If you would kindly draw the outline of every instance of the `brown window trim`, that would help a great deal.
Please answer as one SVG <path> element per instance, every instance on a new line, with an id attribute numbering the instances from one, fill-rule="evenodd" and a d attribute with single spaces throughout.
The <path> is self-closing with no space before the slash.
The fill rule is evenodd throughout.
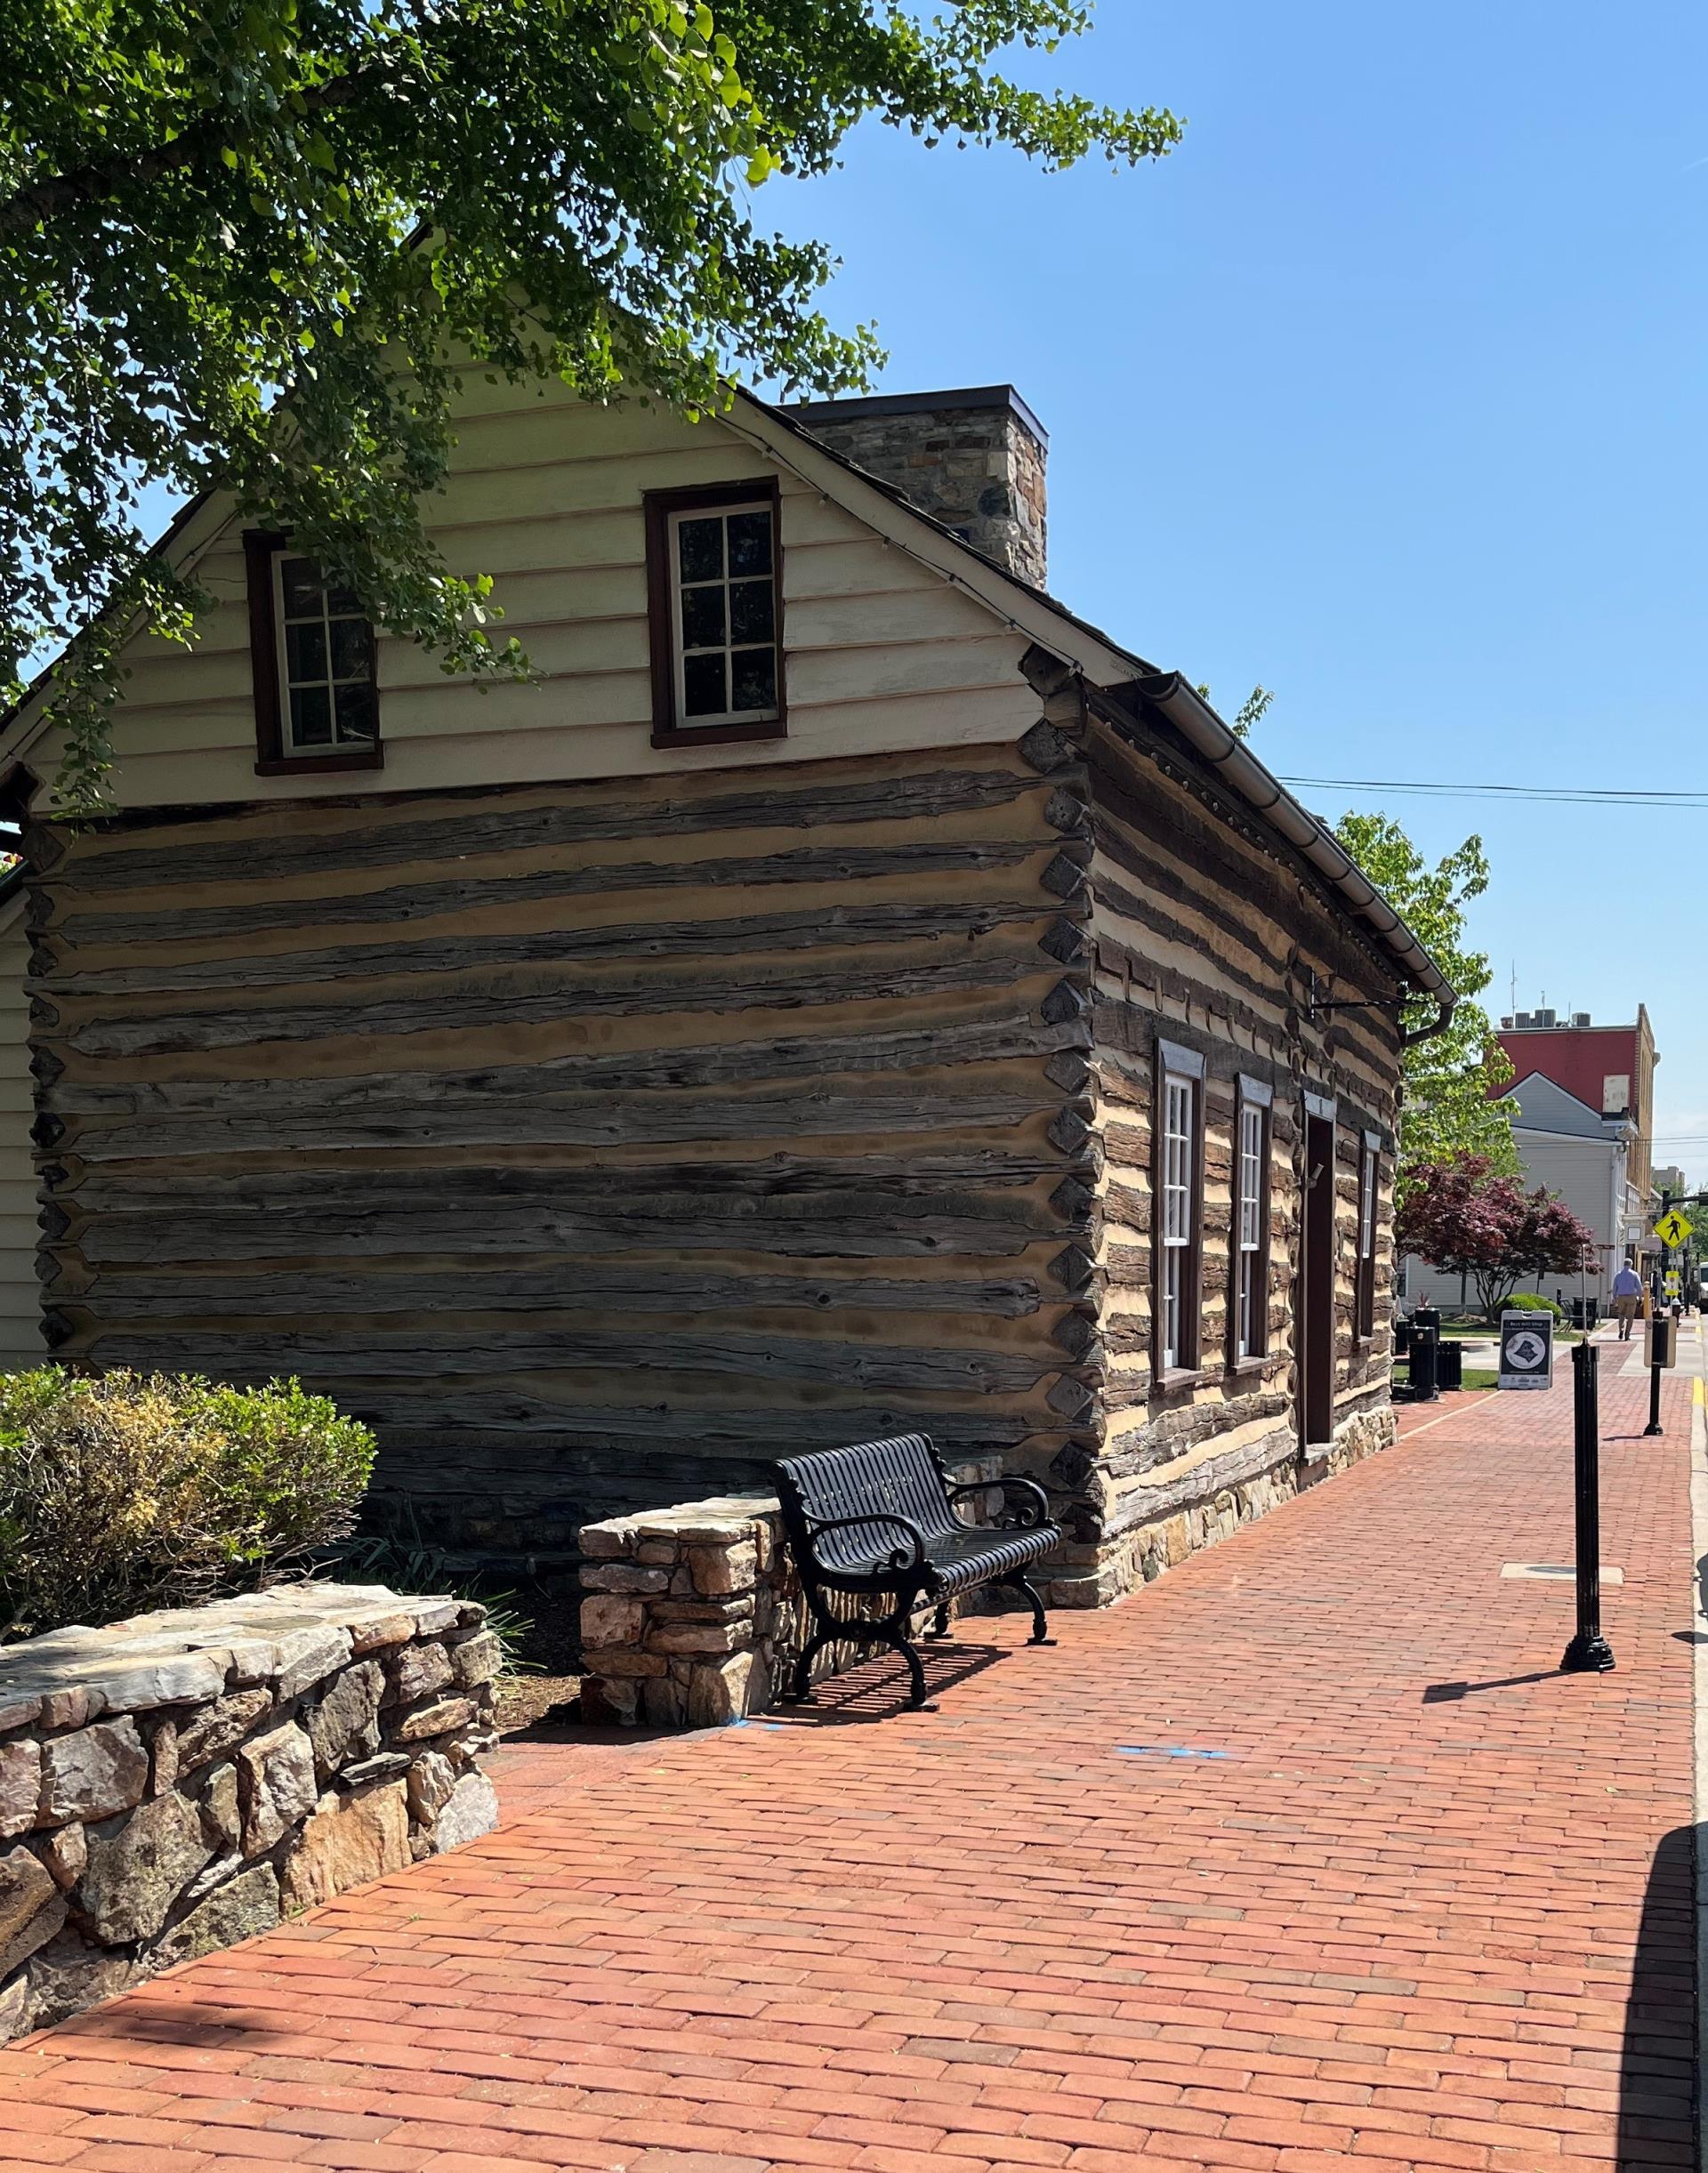
<path id="1" fill-rule="evenodd" d="M 1374 1338 L 1374 1296 L 1381 1142 L 1379 1134 L 1366 1130 L 1362 1135 L 1359 1153 L 1355 1237 L 1355 1301 L 1354 1336 L 1358 1345 L 1369 1344 Z M 1366 1181 L 1369 1187 L 1370 1208 L 1367 1253 L 1366 1250 L 1365 1205 Z"/>
<path id="2" fill-rule="evenodd" d="M 1210 1378 L 1202 1365 L 1202 1281 L 1204 1186 L 1204 1104 L 1205 1059 L 1202 1053 L 1160 1038 L 1156 1044 L 1153 1072 L 1152 1354 L 1154 1392 L 1164 1395 Z M 1192 1094 L 1192 1123 L 1188 1169 L 1192 1229 L 1187 1248 L 1181 1298 L 1178 1364 L 1164 1367 L 1164 1284 L 1166 1248 L 1163 1241 L 1167 1081 L 1171 1076 L 1189 1084 Z"/>
<path id="3" fill-rule="evenodd" d="M 372 747 L 296 755 L 286 751 L 279 674 L 278 629 L 274 601 L 273 565 L 278 555 L 291 546 L 287 532 L 248 531 L 244 535 L 257 757 L 254 769 L 257 776 L 274 777 L 378 770 L 384 766 L 384 750 L 377 683 L 377 642 L 374 644 L 373 684 L 375 738 Z"/>
<path id="4" fill-rule="evenodd" d="M 1261 1368 L 1271 1360 L 1269 1308 L 1272 1276 L 1271 1219 L 1273 1180 L 1272 1115 L 1273 1088 L 1242 1073 L 1237 1078 L 1232 1163 L 1233 1172 L 1229 1298 L 1226 1324 L 1226 1365 L 1230 1373 Z M 1253 1107 L 1260 1111 L 1260 1180 L 1257 1289 L 1254 1293 L 1253 1323 L 1258 1347 L 1243 1356 L 1239 1352 L 1239 1305 L 1242 1259 L 1240 1234 L 1243 1171 L 1242 1143 L 1245 1113 Z"/>
<path id="5" fill-rule="evenodd" d="M 748 481 L 645 492 L 642 496 L 646 542 L 646 572 L 652 688 L 652 746 L 669 747 L 778 740 L 787 736 L 787 708 L 785 663 L 782 529 L 778 477 L 775 473 Z M 775 720 L 699 726 L 683 723 L 676 714 L 674 635 L 668 525 L 672 515 L 705 509 L 711 511 L 758 499 L 767 502 L 772 512 L 774 615 L 777 656 L 777 716 Z"/>

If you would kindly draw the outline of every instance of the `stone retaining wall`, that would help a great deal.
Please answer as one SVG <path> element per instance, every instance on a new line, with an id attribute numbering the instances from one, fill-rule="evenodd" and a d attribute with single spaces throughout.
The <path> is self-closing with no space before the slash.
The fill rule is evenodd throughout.
<path id="1" fill-rule="evenodd" d="M 308 1584 L 131 1620 L 101 1630 L 76 1627 L 0 1649 L 0 2042 L 74 2013 L 165 1967 L 238 1941 L 351 1887 L 488 1831 L 496 1821 L 496 1798 L 476 1758 L 490 1742 L 492 1690 L 502 1652 L 478 1605 L 455 1598 L 402 1597 L 378 1586 Z"/>
<path id="2" fill-rule="evenodd" d="M 779 1504 L 773 1496 L 722 1496 L 584 1525 L 581 1530 L 583 1715 L 589 1722 L 699 1726 L 725 1724 L 768 1708 L 799 1639 L 798 1594 L 786 1562 Z"/>

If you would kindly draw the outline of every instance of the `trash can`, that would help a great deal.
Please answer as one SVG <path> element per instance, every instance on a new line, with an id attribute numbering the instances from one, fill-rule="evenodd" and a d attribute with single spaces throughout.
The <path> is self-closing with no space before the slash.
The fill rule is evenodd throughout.
<path id="1" fill-rule="evenodd" d="M 1437 1349 L 1437 1385 L 1444 1391 L 1457 1391 L 1462 1388 L 1462 1345 L 1455 1339 L 1440 1339 Z"/>

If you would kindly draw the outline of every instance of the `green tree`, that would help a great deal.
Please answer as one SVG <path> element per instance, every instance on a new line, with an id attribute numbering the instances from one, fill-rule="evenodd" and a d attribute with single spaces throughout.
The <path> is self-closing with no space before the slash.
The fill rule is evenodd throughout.
<path id="1" fill-rule="evenodd" d="M 1116 164 L 1164 156 L 1181 134 L 1174 117 L 1021 87 L 996 64 L 1004 47 L 1048 50 L 1089 26 L 1076 0 L 963 0 L 938 14 L 842 0 L 47 0 L 0 1 L 0 690 L 16 698 L 27 658 L 70 639 L 53 700 L 68 739 L 61 803 L 84 807 L 98 795 L 124 640 L 139 627 L 187 640 L 203 598 L 149 545 L 137 519 L 141 489 L 230 487 L 242 513 L 284 525 L 389 628 L 437 651 L 447 671 L 520 674 L 521 652 L 489 632 L 485 582 L 449 572 L 425 535 L 418 502 L 445 474 L 455 399 L 466 377 L 559 377 L 591 398 L 654 396 L 693 413 L 722 406 L 732 377 L 825 394 L 863 385 L 880 354 L 870 328 L 834 329 L 815 299 L 833 267 L 821 244 L 789 241 L 755 224 L 752 194 L 769 176 L 823 174 L 851 126 L 867 115 L 935 143 L 1008 145 L 1056 170 L 1099 149 Z"/>
<path id="2" fill-rule="evenodd" d="M 1408 1170 L 1469 1155 L 1485 1157 L 1495 1175 L 1518 1171 L 1508 1106 L 1488 1098 L 1512 1079 L 1512 1066 L 1494 1035 L 1488 1015 L 1475 1000 L 1488 986 L 1493 975 L 1487 954 L 1466 947 L 1464 906 L 1486 890 L 1490 872 L 1481 839 L 1474 834 L 1431 867 L 1399 824 L 1384 814 L 1348 812 L 1333 828 L 1339 842 L 1384 894 L 1445 973 L 1460 999 L 1448 1030 L 1407 1050 L 1404 1058 L 1404 1095 L 1400 1127 L 1400 1188 L 1404 1193 Z M 1409 1000 L 1400 1016 L 1407 1029 L 1427 1025 L 1436 1014 L 1435 1000 Z"/>

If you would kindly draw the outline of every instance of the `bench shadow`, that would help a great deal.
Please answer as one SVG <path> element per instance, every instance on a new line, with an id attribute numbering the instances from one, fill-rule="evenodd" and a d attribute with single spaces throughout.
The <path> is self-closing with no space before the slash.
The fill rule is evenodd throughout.
<path id="1" fill-rule="evenodd" d="M 905 1662 L 896 1654 L 882 1653 L 864 1660 L 842 1672 L 815 1683 L 811 1704 L 777 1703 L 764 1716 L 768 1724 L 810 1727 L 869 1723 L 890 1718 L 906 1711 L 910 1683 Z M 931 1641 L 918 1646 L 926 1679 L 928 1710 L 946 1693 L 1014 1654 L 1005 1647 Z"/>
<path id="2" fill-rule="evenodd" d="M 1656 1852 L 1645 1892 L 1621 2046 L 1616 2165 L 1620 2173 L 1640 2173 L 1642 2169 L 1695 2164 L 1694 2085 L 1696 2037 L 1695 1885 L 1696 1847 L 1708 1843 L 1708 1827 L 1682 1826 L 1664 1835 Z"/>

